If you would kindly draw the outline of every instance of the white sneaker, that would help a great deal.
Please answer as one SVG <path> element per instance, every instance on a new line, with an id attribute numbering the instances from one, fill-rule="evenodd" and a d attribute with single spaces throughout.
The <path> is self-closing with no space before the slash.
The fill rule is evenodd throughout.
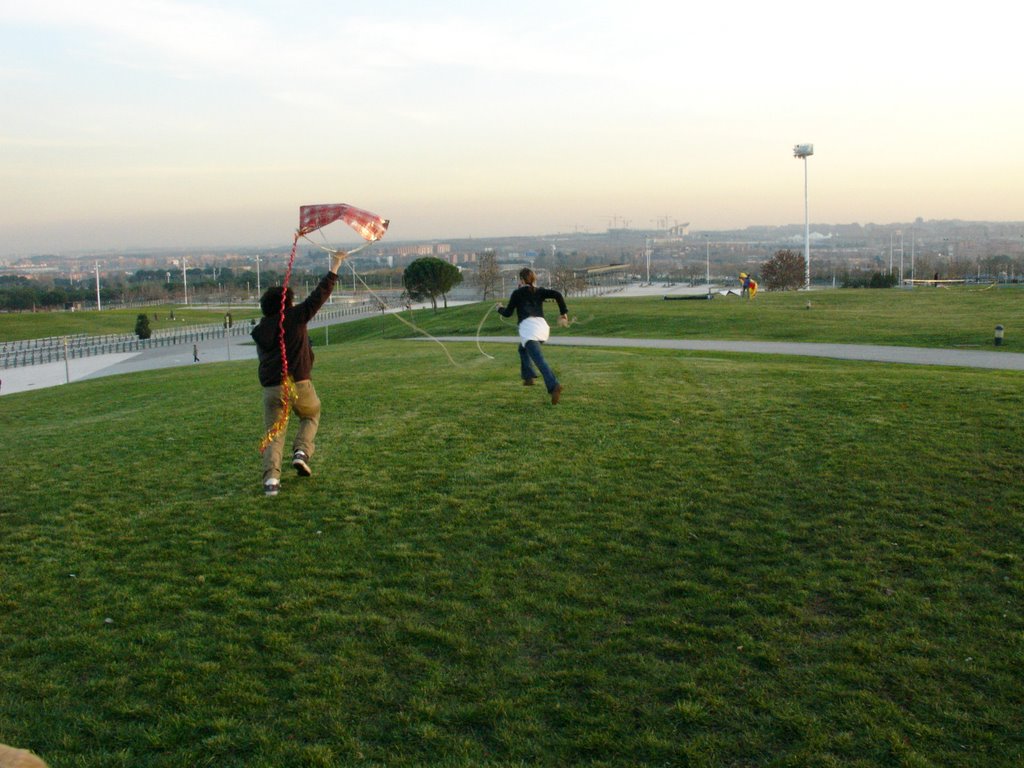
<path id="1" fill-rule="evenodd" d="M 296 450 L 293 455 L 293 459 L 292 464 L 299 476 L 308 477 L 312 475 L 312 471 L 308 463 L 308 457 L 304 451 Z"/>
<path id="2" fill-rule="evenodd" d="M 278 495 L 280 488 L 280 480 L 276 479 L 267 479 L 263 485 L 265 496 L 272 497 Z"/>

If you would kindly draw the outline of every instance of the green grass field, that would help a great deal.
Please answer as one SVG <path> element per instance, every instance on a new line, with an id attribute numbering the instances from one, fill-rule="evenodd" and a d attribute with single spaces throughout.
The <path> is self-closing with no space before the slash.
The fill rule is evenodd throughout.
<path id="1" fill-rule="evenodd" d="M 312 479 L 285 476 L 281 496 L 266 500 L 259 489 L 260 395 L 252 362 L 214 364 L 95 380 L 0 398 L 5 476 L 0 506 L 0 741 L 32 748 L 55 768 L 115 766 L 1018 766 L 1024 759 L 1024 487 L 1024 391 L 1019 373 L 741 355 L 553 346 L 546 355 L 566 386 L 562 404 L 550 407 L 542 387 L 522 388 L 514 348 L 491 344 L 489 361 L 470 342 L 450 345 L 457 367 L 434 345 L 382 338 L 379 318 L 331 328 L 331 346 L 318 350 L 315 380 L 325 407 Z M 572 302 L 588 334 L 659 335 L 708 315 L 743 338 L 760 327 L 768 338 L 806 338 L 826 331 L 799 326 L 820 308 L 765 294 L 749 305 L 708 302 Z M 930 305 L 898 312 L 904 328 L 939 329 L 951 343 L 985 342 L 990 317 L 961 332 Z M 474 333 L 483 313 L 479 305 L 416 318 L 434 331 Z M 848 320 L 847 331 L 883 337 L 886 323 Z M 1009 299 L 997 311 L 1007 328 L 1020 327 Z M 839 334 L 844 296 L 835 296 L 835 330 Z M 745 331 L 736 318 L 758 312 Z"/>
<path id="2" fill-rule="evenodd" d="M 1005 326 L 1005 349 L 1024 350 L 1024 286 L 998 286 L 989 288 L 890 290 L 824 290 L 810 292 L 761 293 L 750 303 L 735 297 L 719 297 L 711 301 L 666 301 L 657 296 L 569 299 L 571 314 L 576 320 L 570 332 L 577 335 L 633 337 L 692 338 L 858 343 L 936 347 L 991 347 L 996 324 Z M 105 310 L 101 312 L 0 314 L 0 341 L 78 333 L 96 334 L 133 332 L 138 310 Z M 486 310 L 493 302 L 455 307 L 436 313 L 424 309 L 414 313 L 416 324 L 434 334 L 475 334 L 483 319 L 482 335 L 515 334 L 514 323 Z M 154 330 L 182 324 L 222 323 L 224 311 L 168 306 L 145 309 Z M 401 338 L 410 334 L 409 328 L 398 322 L 382 322 L 335 326 L 331 339 Z M 258 308 L 238 308 L 231 310 L 236 323 L 260 316 Z M 167 318 L 173 308 L 177 320 Z"/>
<path id="3" fill-rule="evenodd" d="M 223 324 L 226 312 L 231 312 L 233 322 L 243 322 L 260 316 L 259 308 L 237 306 L 227 310 L 216 310 L 175 305 L 165 305 L 145 308 L 73 312 L 29 312 L 0 314 L 0 342 L 78 334 L 96 335 L 133 333 L 138 314 L 146 314 L 150 321 L 150 329 L 155 330 L 198 324 Z M 170 315 L 173 310 L 175 320 L 171 320 Z"/>
<path id="4" fill-rule="evenodd" d="M 587 336 L 828 342 L 932 347 L 992 347 L 995 325 L 1004 325 L 1005 343 L 1000 349 L 1024 351 L 1024 287 L 1005 286 L 986 289 L 828 290 L 810 292 L 762 293 L 749 302 L 736 297 L 718 297 L 713 300 L 665 300 L 660 297 L 642 297 L 569 299 L 570 314 L 575 320 L 569 334 Z M 486 310 L 493 302 L 455 307 L 435 313 L 425 309 L 414 313 L 416 325 L 436 335 L 475 335 L 479 326 L 481 335 L 515 335 L 515 323 Z M 334 327 L 331 339 L 403 338 L 411 332 L 399 322 L 369 323 Z"/>

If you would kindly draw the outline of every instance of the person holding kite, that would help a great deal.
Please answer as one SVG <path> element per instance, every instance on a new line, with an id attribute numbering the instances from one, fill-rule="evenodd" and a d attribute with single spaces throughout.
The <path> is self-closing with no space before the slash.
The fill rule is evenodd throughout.
<path id="1" fill-rule="evenodd" d="M 543 302 L 549 299 L 557 302 L 560 314 L 558 322 L 560 327 L 568 327 L 568 309 L 562 294 L 556 290 L 536 286 L 536 275 L 531 268 L 523 268 L 519 274 L 519 285 L 511 295 L 506 307 L 499 304 L 495 308 L 503 317 L 510 317 L 514 311 L 517 315 L 520 343 L 518 349 L 520 358 L 522 379 L 525 386 L 532 386 L 537 375 L 533 367 L 535 363 L 544 381 L 553 406 L 560 401 L 562 387 L 543 357 L 540 345 L 549 339 L 550 329 L 543 315 Z"/>
<path id="2" fill-rule="evenodd" d="M 275 496 L 279 493 L 282 454 L 290 413 L 293 407 L 300 419 L 299 429 L 293 445 L 292 465 L 300 476 L 311 476 L 309 462 L 315 448 L 314 441 L 318 429 L 321 404 L 311 381 L 314 357 L 307 330 L 308 323 L 332 293 L 338 278 L 337 273 L 342 261 L 383 237 L 390 223 L 388 219 L 348 204 L 316 204 L 300 206 L 300 224 L 295 233 L 283 284 L 269 289 L 261 298 L 262 319 L 250 334 L 256 342 L 259 361 L 258 377 L 264 388 L 264 416 L 267 430 L 260 442 L 259 450 L 263 456 L 263 478 L 265 495 Z M 307 299 L 297 306 L 292 306 L 293 295 L 289 285 L 299 240 L 337 221 L 343 221 L 368 242 L 348 252 L 318 245 L 331 255 L 329 272 L 323 277 Z"/>
<path id="3" fill-rule="evenodd" d="M 299 427 L 293 443 L 292 465 L 300 476 L 309 477 L 312 473 L 309 463 L 315 449 L 315 438 L 319 424 L 321 405 L 311 378 L 314 356 L 306 326 L 330 296 L 336 284 L 340 265 L 348 255 L 343 251 L 333 251 L 329 271 L 302 303 L 293 306 L 293 291 L 283 286 L 270 287 L 262 296 L 260 302 L 263 317 L 251 333 L 257 347 L 259 363 L 258 376 L 263 389 L 264 422 L 271 436 L 263 452 L 263 485 L 266 496 L 276 496 L 280 489 L 281 466 L 287 423 L 286 408 L 291 407 L 299 417 Z M 273 431 L 284 416 L 283 428 Z M 287 374 L 282 352 L 286 354 Z"/>
<path id="4" fill-rule="evenodd" d="M 748 274 L 744 272 L 740 272 L 739 277 L 741 284 L 741 296 L 751 300 L 756 295 L 758 288 L 757 282 Z"/>

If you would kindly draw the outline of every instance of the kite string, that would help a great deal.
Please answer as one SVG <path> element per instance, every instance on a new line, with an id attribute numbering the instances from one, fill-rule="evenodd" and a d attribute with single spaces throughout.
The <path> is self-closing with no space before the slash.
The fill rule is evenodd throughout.
<path id="1" fill-rule="evenodd" d="M 495 358 L 484 351 L 480 342 L 480 335 L 483 324 L 489 316 L 491 311 L 495 309 L 497 305 L 493 303 L 487 310 L 478 325 L 476 332 L 476 344 L 481 354 L 493 360 Z M 566 327 L 578 324 L 585 324 L 589 322 L 593 319 L 593 314 L 586 320 L 580 320 L 577 316 L 573 316 L 569 321 Z M 505 320 L 499 312 L 498 317 L 502 324 L 508 326 L 512 326 L 516 325 Z"/>
<path id="2" fill-rule="evenodd" d="M 492 304 L 482 318 L 476 330 L 476 344 L 481 354 L 489 359 L 494 360 L 495 358 L 484 351 L 480 343 L 480 333 L 483 325 L 492 310 L 498 305 Z"/>
<path id="3" fill-rule="evenodd" d="M 284 325 L 287 302 L 287 293 L 295 259 L 299 234 L 295 233 L 294 239 L 282 288 L 278 327 L 279 344 L 282 363 L 281 394 L 282 409 L 277 419 L 265 434 L 260 442 L 259 448 L 260 454 L 264 453 L 267 447 L 286 429 L 290 413 L 291 402 L 294 395 L 294 387 L 290 376 Z"/>
<path id="4" fill-rule="evenodd" d="M 414 323 L 407 320 L 398 313 L 393 314 L 396 318 L 408 326 L 414 331 L 423 335 L 439 344 L 453 366 L 459 367 L 451 355 L 444 343 L 426 331 L 417 327 Z M 353 274 L 382 308 L 386 308 L 390 305 L 372 289 L 350 263 L 349 267 Z M 304 238 L 314 246 L 328 253 L 335 254 L 337 250 L 318 243 L 303 235 Z M 354 249 L 346 252 L 346 258 L 370 245 L 376 241 L 370 241 Z M 325 236 L 321 230 L 321 237 Z"/>

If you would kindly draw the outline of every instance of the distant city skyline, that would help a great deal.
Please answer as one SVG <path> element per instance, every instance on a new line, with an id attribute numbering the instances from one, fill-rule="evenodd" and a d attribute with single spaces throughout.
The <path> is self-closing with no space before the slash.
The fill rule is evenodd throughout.
<path id="1" fill-rule="evenodd" d="M 809 162 L 810 222 L 888 223 L 933 220 L 1018 221 L 1024 219 L 1024 103 L 1019 97 L 1018 33 L 1005 5 L 982 0 L 965 12 L 912 2 L 865 2 L 852 9 L 727 1 L 695 9 L 642 0 L 631 3 L 523 0 L 515 4 L 381 0 L 371 5 L 319 1 L 285 5 L 261 0 L 99 0 L 86 4 L 66 0 L 0 1 L 0 256 L 148 248 L 259 246 L 290 241 L 302 203 L 348 202 L 377 212 L 393 221 L 388 239 L 421 240 L 605 230 L 615 220 L 645 229 L 667 219 L 706 231 L 803 222 L 803 167 L 791 156 L 794 144 L 814 143 Z"/>

